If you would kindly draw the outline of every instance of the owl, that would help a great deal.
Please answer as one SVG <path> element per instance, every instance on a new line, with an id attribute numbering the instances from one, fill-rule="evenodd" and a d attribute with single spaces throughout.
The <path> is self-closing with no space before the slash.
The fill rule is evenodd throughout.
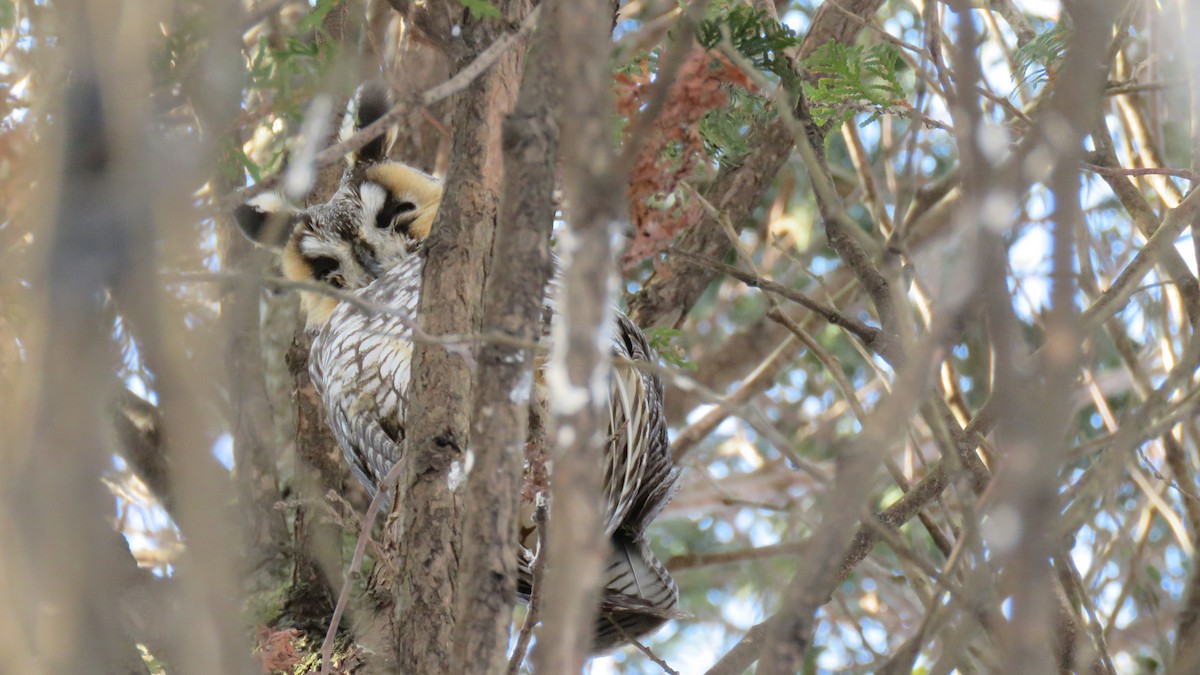
<path id="1" fill-rule="evenodd" d="M 275 195 L 263 195 L 235 209 L 235 219 L 248 238 L 279 250 L 284 274 L 289 279 L 326 285 L 341 292 L 300 291 L 301 303 L 313 338 L 308 366 L 326 411 L 327 421 L 354 475 L 372 496 L 401 455 L 405 441 L 406 399 L 413 353 L 410 328 L 415 322 L 425 261 L 420 244 L 430 233 L 444 189 L 435 177 L 387 158 L 387 140 L 379 137 L 350 157 L 337 192 L 327 202 L 302 209 L 289 208 Z M 605 532 L 613 545 L 602 579 L 601 611 L 595 628 L 594 650 L 603 652 L 649 633 L 677 614 L 678 587 L 648 546 L 645 530 L 674 494 L 678 480 L 666 436 L 662 383 L 657 376 L 628 362 L 654 363 L 657 358 L 639 327 L 619 312 L 611 349 L 619 358 L 610 384 L 608 441 L 595 452 L 602 453 Z M 518 593 L 521 600 L 529 601 L 537 536 L 531 536 L 534 490 L 524 489 L 521 496 L 523 520 L 519 544 Z M 389 108 L 388 93 L 380 86 L 363 85 L 352 103 L 350 117 L 359 130 L 380 117 Z M 552 312 L 552 289 L 542 304 Z"/>

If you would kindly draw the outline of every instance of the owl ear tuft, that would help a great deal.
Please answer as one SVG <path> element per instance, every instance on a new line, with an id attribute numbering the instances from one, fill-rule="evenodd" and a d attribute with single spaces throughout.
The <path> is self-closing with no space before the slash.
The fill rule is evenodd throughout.
<path id="1" fill-rule="evenodd" d="M 236 207 L 233 215 L 243 235 L 253 242 L 274 249 L 281 249 L 286 243 L 300 215 L 297 211 L 288 207 L 274 194 L 264 194 Z"/>
<path id="2" fill-rule="evenodd" d="M 355 95 L 351 113 L 346 117 L 351 123 L 342 125 L 342 141 L 373 123 L 385 115 L 391 107 L 392 103 L 391 93 L 387 85 L 381 81 L 373 80 L 361 85 Z M 382 161 L 386 158 L 395 137 L 395 129 L 391 128 L 373 139 L 348 158 L 352 166 L 366 165 Z"/>

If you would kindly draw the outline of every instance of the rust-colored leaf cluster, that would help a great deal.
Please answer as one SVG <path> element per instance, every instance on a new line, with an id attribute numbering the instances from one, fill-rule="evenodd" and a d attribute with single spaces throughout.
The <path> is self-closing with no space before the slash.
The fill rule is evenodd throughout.
<path id="1" fill-rule="evenodd" d="M 261 662 L 261 672 L 265 675 L 280 671 L 291 673 L 304 657 L 301 651 L 297 649 L 296 640 L 302 635 L 298 629 L 288 629 L 275 631 L 262 625 L 258 630 L 256 635 L 259 646 L 258 656 Z"/>
<path id="2" fill-rule="evenodd" d="M 676 192 L 681 182 L 706 162 L 706 155 L 698 124 L 706 113 L 727 105 L 729 86 L 755 89 L 748 76 L 721 54 L 697 47 L 686 59 L 679 71 L 663 108 L 647 134 L 631 173 L 629 194 L 631 219 L 635 228 L 634 237 L 624 256 L 624 265 L 628 267 L 664 249 L 678 232 L 696 222 L 701 214 L 700 205 L 679 198 Z M 617 74 L 615 87 L 618 111 L 627 118 L 634 119 L 647 102 L 654 82 L 647 62 L 643 61 L 639 72 Z"/>

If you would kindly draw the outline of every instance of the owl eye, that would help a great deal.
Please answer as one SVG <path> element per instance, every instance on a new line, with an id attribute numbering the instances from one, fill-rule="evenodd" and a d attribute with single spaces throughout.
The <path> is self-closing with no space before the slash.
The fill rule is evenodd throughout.
<path id="1" fill-rule="evenodd" d="M 320 256 L 311 258 L 307 261 L 312 271 L 313 278 L 318 281 L 326 281 L 338 287 L 340 279 L 335 277 L 330 277 L 340 268 L 340 263 L 336 258 L 328 256 Z"/>
<path id="2" fill-rule="evenodd" d="M 410 201 L 397 201 L 389 199 L 379 211 L 376 217 L 376 227 L 380 229 L 385 229 L 390 228 L 398 217 L 405 214 L 416 210 L 416 205 Z"/>

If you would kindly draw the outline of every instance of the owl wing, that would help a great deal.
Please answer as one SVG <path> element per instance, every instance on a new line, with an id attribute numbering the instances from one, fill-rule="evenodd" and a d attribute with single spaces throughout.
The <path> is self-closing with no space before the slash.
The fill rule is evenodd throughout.
<path id="1" fill-rule="evenodd" d="M 609 401 L 609 441 L 604 460 L 605 474 L 604 488 L 607 511 L 607 532 L 612 534 L 620 530 L 639 536 L 665 506 L 677 490 L 679 472 L 674 466 L 667 437 L 663 400 L 663 386 L 660 377 L 634 365 L 618 363 L 614 366 Z M 632 362 L 655 363 L 656 358 L 640 329 L 624 314 L 618 313 L 613 353 Z"/>
<path id="2" fill-rule="evenodd" d="M 659 377 L 623 362 L 614 369 L 609 401 L 609 441 L 603 449 L 606 531 L 614 544 L 602 581 L 601 612 L 596 626 L 595 649 L 604 651 L 654 630 L 676 615 L 678 592 L 672 578 L 645 542 L 644 529 L 676 492 L 678 474 L 671 460 L 662 407 L 663 389 Z M 421 279 L 422 258 L 413 255 L 356 294 L 363 303 L 341 303 L 314 342 L 310 368 L 325 405 L 330 424 L 352 471 L 373 496 L 385 476 L 400 458 L 412 354 L 410 320 L 401 317 L 415 317 Z M 631 361 L 655 362 L 655 355 L 638 327 L 618 312 L 613 353 Z M 533 554 L 522 545 L 519 552 L 518 593 L 527 599 L 532 585 Z M 553 300 L 546 300 L 546 309 L 552 310 Z"/>
<path id="3" fill-rule="evenodd" d="M 328 422 L 351 470 L 370 495 L 374 495 L 385 477 L 400 458 L 405 432 L 406 393 L 411 373 L 412 350 L 410 325 L 415 314 L 419 292 L 423 259 L 413 255 L 355 294 L 360 302 L 341 302 L 314 340 L 310 357 L 310 372 L 326 410 Z"/>
<path id="4" fill-rule="evenodd" d="M 631 363 L 614 364 L 609 401 L 609 438 L 604 459 L 604 494 L 612 549 L 602 577 L 602 590 L 594 640 L 595 651 L 602 652 L 647 634 L 677 615 L 678 590 L 669 573 L 650 548 L 645 539 L 645 529 L 671 499 L 678 487 L 678 470 L 674 467 L 667 438 L 661 379 L 655 374 L 636 366 L 636 362 L 655 363 L 656 357 L 640 329 L 624 314 L 617 313 L 613 353 Z"/>
<path id="5" fill-rule="evenodd" d="M 337 441 L 343 452 L 351 471 L 373 498 L 389 472 L 401 456 L 403 433 L 401 428 L 399 439 L 382 424 L 379 417 L 369 414 L 347 415 L 339 411 L 330 421 Z M 390 509 L 391 495 L 385 497 L 384 510 Z"/>
<path id="6" fill-rule="evenodd" d="M 609 434 L 603 450 L 603 488 L 605 529 L 612 546 L 601 579 L 600 605 L 594 633 L 593 651 L 605 652 L 653 631 L 677 615 L 678 591 L 672 577 L 647 544 L 643 532 L 674 494 L 678 483 L 678 471 L 674 468 L 666 435 L 662 382 L 657 376 L 628 362 L 656 363 L 656 357 L 638 326 L 618 311 L 612 348 L 614 355 L 628 361 L 615 364 L 609 391 Z M 518 548 L 518 594 L 527 601 L 532 588 L 535 555 L 524 546 Z"/>

